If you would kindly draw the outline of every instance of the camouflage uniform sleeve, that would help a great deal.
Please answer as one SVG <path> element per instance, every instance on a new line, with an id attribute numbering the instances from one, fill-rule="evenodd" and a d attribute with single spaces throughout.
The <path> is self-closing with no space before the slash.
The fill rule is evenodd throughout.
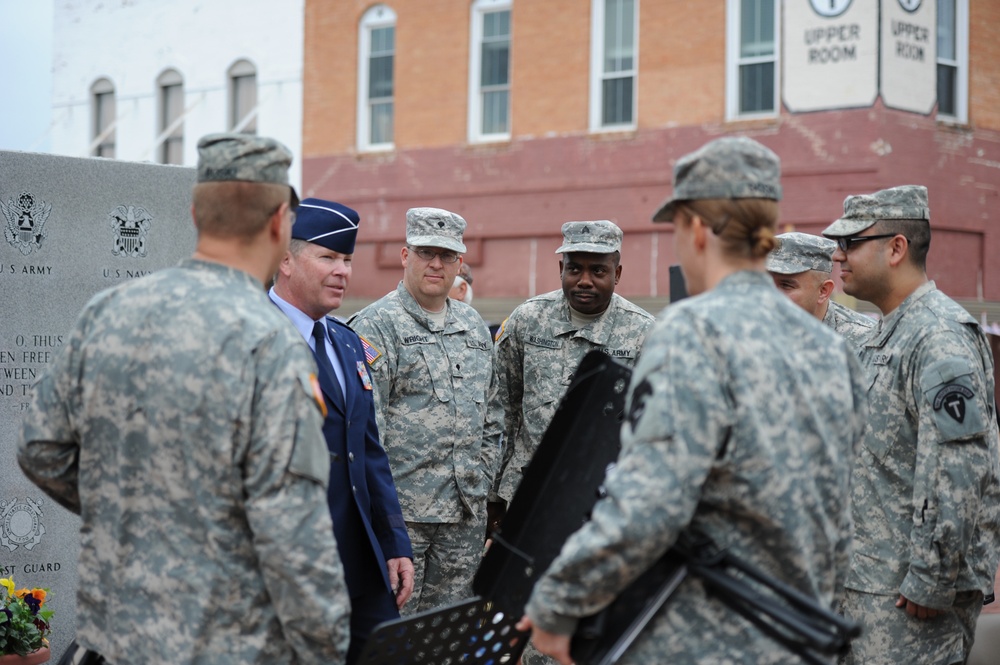
<path id="1" fill-rule="evenodd" d="M 487 409 L 483 433 L 481 460 L 486 473 L 488 493 L 487 501 L 495 501 L 499 498 L 496 494 L 496 489 L 499 478 L 498 467 L 504 438 L 504 406 L 500 395 L 499 378 L 497 371 L 495 349 L 491 349 L 492 360 L 487 400 Z"/>
<path id="2" fill-rule="evenodd" d="M 846 345 L 847 360 L 850 376 L 854 408 L 850 412 L 852 420 L 850 428 L 852 435 L 850 454 L 850 460 L 856 460 L 866 430 L 868 419 L 868 404 L 866 374 L 852 345 L 849 341 Z M 841 510 L 838 525 L 839 537 L 835 545 L 834 554 L 835 575 L 833 609 L 837 612 L 843 595 L 850 567 L 851 545 L 854 533 L 853 515 L 851 510 Z"/>
<path id="3" fill-rule="evenodd" d="M 253 535 L 253 547 L 266 586 L 287 639 L 302 663 L 342 662 L 348 645 L 350 604 L 326 498 L 329 462 L 322 430 L 322 418 L 311 391 L 309 362 L 303 345 L 289 345 L 284 349 L 263 347 L 255 354 L 257 363 L 248 449 L 242 463 L 247 520 Z"/>
<path id="4" fill-rule="evenodd" d="M 515 436 L 519 429 L 523 411 L 523 348 L 518 331 L 516 312 L 502 324 L 495 346 L 494 365 L 497 382 L 497 397 L 500 407 L 503 411 L 503 424 L 502 447 L 497 471 L 490 495 L 492 500 L 499 500 L 499 492 L 504 474 L 514 456 L 516 444 Z"/>
<path id="5" fill-rule="evenodd" d="M 996 425 L 992 419 L 982 361 L 969 336 L 950 331 L 931 335 L 924 339 L 916 353 L 910 376 L 910 405 L 918 415 L 917 453 L 913 489 L 909 568 L 899 592 L 916 603 L 934 608 L 950 608 L 955 598 L 955 584 L 977 530 L 977 522 L 984 513 L 983 498 L 994 472 L 988 430 Z"/>
<path id="6" fill-rule="evenodd" d="M 393 375 L 396 364 L 396 349 L 393 331 L 383 325 L 381 317 L 363 310 L 349 320 L 348 325 L 362 340 L 369 363 L 370 372 L 374 385 L 373 395 L 376 409 L 376 420 L 379 431 L 383 433 L 387 431 L 385 420 L 385 403 L 392 391 Z"/>
<path id="7" fill-rule="evenodd" d="M 668 317 L 651 329 L 632 379 L 626 408 L 628 417 L 622 428 L 622 449 L 618 463 L 605 482 L 607 496 L 596 504 L 590 521 L 568 539 L 561 552 L 535 588 L 525 611 L 537 626 L 558 634 L 572 633 L 579 618 L 601 610 L 669 548 L 694 515 L 704 483 L 734 417 L 724 390 L 722 371 L 713 364 L 710 338 L 691 322 L 678 317 Z"/>
<path id="8" fill-rule="evenodd" d="M 59 351 L 54 361 L 33 387 L 31 405 L 23 421 L 18 452 L 18 461 L 25 476 L 55 501 L 75 514 L 80 514 L 81 510 L 78 481 L 80 451 L 78 437 L 72 423 L 71 402 L 77 394 L 71 378 L 76 375 L 74 367 L 85 334 L 86 322 L 92 309 L 89 305 L 80 316 L 68 342 Z"/>

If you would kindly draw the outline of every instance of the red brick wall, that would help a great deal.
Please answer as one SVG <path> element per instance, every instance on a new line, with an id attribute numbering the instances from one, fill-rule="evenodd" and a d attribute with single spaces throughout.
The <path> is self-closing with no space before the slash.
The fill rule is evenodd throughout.
<path id="1" fill-rule="evenodd" d="M 969 0 L 970 23 L 969 30 L 970 51 L 969 56 L 970 73 L 969 80 L 969 123 L 978 128 L 996 130 L 1000 130 L 1000 2 L 993 1 Z"/>

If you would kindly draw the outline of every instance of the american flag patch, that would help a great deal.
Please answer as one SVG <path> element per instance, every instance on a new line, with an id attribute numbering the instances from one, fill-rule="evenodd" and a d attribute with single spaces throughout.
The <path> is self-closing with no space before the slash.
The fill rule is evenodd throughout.
<path id="1" fill-rule="evenodd" d="M 365 359 L 370 366 L 383 354 L 379 350 L 367 341 L 364 337 L 359 335 L 363 347 Z"/>

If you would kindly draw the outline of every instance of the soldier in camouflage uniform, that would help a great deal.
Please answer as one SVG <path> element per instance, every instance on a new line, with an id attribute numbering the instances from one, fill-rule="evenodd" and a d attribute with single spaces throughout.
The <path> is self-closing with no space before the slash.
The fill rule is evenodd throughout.
<path id="1" fill-rule="evenodd" d="M 853 511 L 856 531 L 844 605 L 845 614 L 863 623 L 865 634 L 853 644 L 845 663 L 964 663 L 969 654 L 984 596 L 990 594 L 1000 555 L 998 433 L 995 413 L 993 360 L 985 334 L 970 315 L 928 281 L 925 268 L 931 235 L 926 187 L 910 185 L 846 198 L 843 216 L 823 232 L 839 244 L 833 258 L 840 263 L 845 292 L 876 304 L 884 316 L 860 353 L 869 375 L 870 424 L 855 464 L 852 480 Z"/>
<path id="2" fill-rule="evenodd" d="M 522 470 L 530 461 L 580 361 L 591 350 L 601 350 L 628 366 L 634 366 L 647 331 L 654 321 L 654 316 L 613 292 L 621 276 L 620 254 L 623 232 L 610 221 L 567 222 L 562 228 L 563 244 L 555 251 L 562 256 L 559 265 L 562 288 L 530 299 L 515 309 L 498 331 L 496 346 L 496 365 L 501 399 L 506 411 L 503 453 L 493 492 L 502 500 L 509 501 L 521 480 Z"/>
<path id="3" fill-rule="evenodd" d="M 341 663 L 347 647 L 349 604 L 324 490 L 329 472 L 310 350 L 282 313 L 269 302 L 261 286 L 285 255 L 297 200 L 286 179 L 291 153 L 271 138 L 217 133 L 199 141 L 199 165 L 193 207 L 199 240 L 193 257 L 172 268 L 97 294 L 84 308 L 64 349 L 35 386 L 31 408 L 24 421 L 18 459 L 26 475 L 53 499 L 82 517 L 76 650 L 90 649 L 114 663 Z"/>
<path id="4" fill-rule="evenodd" d="M 539 649 L 569 664 L 568 642 L 579 618 L 600 610 L 689 530 L 704 534 L 731 553 L 831 608 L 846 571 L 851 528 L 848 495 L 849 468 L 864 422 L 862 371 L 848 342 L 778 293 L 764 269 L 765 255 L 772 248 L 780 193 L 778 156 L 747 138 L 720 138 L 677 161 L 674 174 L 674 195 L 653 218 L 674 223 L 674 247 L 692 297 L 668 307 L 649 333 L 630 385 L 620 459 L 605 481 L 607 496 L 596 504 L 590 521 L 568 539 L 560 554 L 535 587 L 520 627 L 534 626 L 533 640 Z M 698 579 L 687 578 L 622 657 L 620 663 L 801 663 L 710 594 Z"/>
<path id="5" fill-rule="evenodd" d="M 832 256 L 836 247 L 836 242 L 820 236 L 794 232 L 777 235 L 779 245 L 768 255 L 766 266 L 772 277 L 776 286 L 798 305 L 830 327 L 846 337 L 857 346 L 861 346 L 870 334 L 875 325 L 874 320 L 834 301 L 830 297 L 835 286 L 831 276 L 833 265 Z"/>
<path id="6" fill-rule="evenodd" d="M 405 276 L 395 290 L 359 312 L 347 322 L 361 336 L 373 375 L 379 426 L 410 535 L 415 570 L 413 599 L 407 608 L 410 614 L 467 598 L 471 593 L 471 581 L 481 557 L 486 519 L 486 499 L 495 474 L 503 415 L 496 393 L 492 362 L 492 342 L 487 324 L 472 307 L 447 297 L 462 263 L 464 219 L 451 212 L 433 208 L 413 208 L 406 215 L 406 245 L 400 253 Z"/>

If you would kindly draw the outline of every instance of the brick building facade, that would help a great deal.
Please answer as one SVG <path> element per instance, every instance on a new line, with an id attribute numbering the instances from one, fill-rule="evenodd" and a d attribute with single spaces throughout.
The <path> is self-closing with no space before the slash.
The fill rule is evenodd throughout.
<path id="1" fill-rule="evenodd" d="M 476 306 L 495 321 L 526 297 L 559 287 L 556 249 L 563 221 L 610 218 L 625 230 L 621 293 L 656 311 L 669 296 L 668 266 L 674 262 L 670 230 L 648 220 L 669 191 L 673 161 L 717 135 L 749 135 L 777 151 L 783 162 L 782 228 L 817 233 L 841 213 L 844 196 L 909 182 L 929 186 L 934 239 L 927 269 L 943 290 L 995 321 L 1000 287 L 1000 234 L 995 227 L 1000 177 L 1000 2 L 989 0 L 885 0 L 820 2 L 816 0 L 497 0 L 306 0 L 302 158 L 304 193 L 335 199 L 357 208 L 363 217 L 349 309 L 391 291 L 401 275 L 399 256 L 406 208 L 427 204 L 454 210 L 469 221 L 466 258 L 475 272 Z"/>

